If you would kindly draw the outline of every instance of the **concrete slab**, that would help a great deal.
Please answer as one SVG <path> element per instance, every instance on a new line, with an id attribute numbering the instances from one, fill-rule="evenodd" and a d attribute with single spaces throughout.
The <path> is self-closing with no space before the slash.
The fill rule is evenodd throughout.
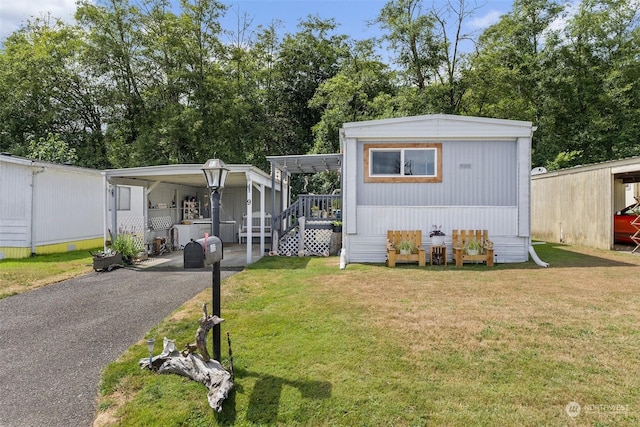
<path id="1" fill-rule="evenodd" d="M 177 250 L 167 254 L 147 258 L 136 263 L 132 268 L 145 269 L 184 269 L 184 262 L 183 251 Z M 247 266 L 246 245 L 242 245 L 235 243 L 228 243 L 224 245 L 224 256 L 221 262 L 221 269 L 236 270 L 242 269 Z M 263 254 L 260 253 L 260 244 L 255 244 L 252 246 L 253 252 L 252 262 L 255 262 L 262 258 Z M 205 265 L 204 269 L 199 268 L 193 269 L 186 269 L 186 271 L 195 271 L 210 270 L 211 266 Z"/>

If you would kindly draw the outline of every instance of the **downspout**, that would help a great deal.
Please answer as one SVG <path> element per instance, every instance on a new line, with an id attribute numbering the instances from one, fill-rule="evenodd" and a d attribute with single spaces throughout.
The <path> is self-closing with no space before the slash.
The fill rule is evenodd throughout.
<path id="1" fill-rule="evenodd" d="M 110 192 L 111 214 L 111 243 L 114 243 L 118 235 L 117 224 L 118 197 L 118 188 L 117 184 L 110 183 L 111 185 Z"/>
<path id="2" fill-rule="evenodd" d="M 549 267 L 550 264 L 543 261 L 539 258 L 532 244 L 530 244 L 529 247 L 529 253 L 534 262 L 539 266 L 544 267 Z"/>
<path id="3" fill-rule="evenodd" d="M 107 240 L 109 240 L 108 235 L 108 205 L 109 207 L 108 200 L 108 184 L 105 172 L 102 172 L 103 180 L 103 252 L 107 252 Z"/>
<path id="4" fill-rule="evenodd" d="M 34 225 L 35 198 L 35 176 L 46 171 L 46 167 L 41 166 L 38 170 L 34 170 L 32 165 L 31 183 L 30 182 L 31 190 L 31 204 L 30 208 L 29 229 L 29 240 L 31 255 L 35 254 L 36 250 L 34 239 Z M 32 162 L 33 165 L 36 162 Z"/>
<path id="5" fill-rule="evenodd" d="M 529 144 L 528 173 L 528 211 L 529 209 L 528 228 L 529 229 L 527 238 L 528 248 L 528 252 L 533 261 L 540 267 L 549 267 L 550 264 L 545 262 L 541 260 L 535 251 L 531 237 L 531 221 L 532 223 L 531 214 L 531 159 L 531 146 L 533 134 L 537 129 L 534 125 L 531 129 L 531 132 L 528 143 Z"/>

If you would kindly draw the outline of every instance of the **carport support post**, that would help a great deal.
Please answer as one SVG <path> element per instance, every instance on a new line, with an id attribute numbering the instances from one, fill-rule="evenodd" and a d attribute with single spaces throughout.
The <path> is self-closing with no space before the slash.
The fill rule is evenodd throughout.
<path id="1" fill-rule="evenodd" d="M 221 317 L 221 286 L 220 261 L 213 263 L 212 268 L 212 315 Z M 211 202 L 212 216 L 211 214 L 212 230 L 212 236 L 219 237 L 220 231 L 220 195 L 218 190 L 214 190 L 210 197 Z M 219 362 L 221 361 L 221 331 L 220 324 L 215 324 L 212 329 L 213 349 L 214 359 Z"/>

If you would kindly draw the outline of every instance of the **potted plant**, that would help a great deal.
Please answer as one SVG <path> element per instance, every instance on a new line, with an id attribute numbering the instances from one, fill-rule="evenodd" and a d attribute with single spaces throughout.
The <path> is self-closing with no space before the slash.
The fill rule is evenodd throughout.
<path id="1" fill-rule="evenodd" d="M 118 254 L 120 254 L 124 262 L 131 265 L 133 259 L 138 252 L 133 237 L 129 234 L 122 234 L 117 236 L 111 247 L 112 250 Z"/>
<path id="2" fill-rule="evenodd" d="M 481 247 L 479 243 L 476 239 L 471 239 L 473 240 L 469 241 L 466 247 L 466 251 L 468 255 L 478 255 L 480 252 Z"/>
<path id="3" fill-rule="evenodd" d="M 431 239 L 431 245 L 434 246 L 442 246 L 444 245 L 444 241 L 445 233 L 441 231 L 441 225 L 439 226 L 434 224 L 432 227 L 432 231 L 428 234 Z"/>
<path id="4" fill-rule="evenodd" d="M 331 208 L 332 214 L 337 220 L 341 220 L 341 200 L 339 199 L 333 199 L 331 203 Z"/>
<path id="5" fill-rule="evenodd" d="M 110 271 L 114 265 L 122 265 L 123 261 L 121 254 L 108 250 L 105 252 L 101 251 L 97 253 L 93 253 L 89 252 L 93 255 L 93 267 L 95 271 Z"/>
<path id="6" fill-rule="evenodd" d="M 319 207 L 316 205 L 315 205 L 311 207 L 311 211 L 313 219 L 314 218 L 319 218 L 320 214 L 319 211 Z"/>
<path id="7" fill-rule="evenodd" d="M 337 220 L 333 221 L 332 222 L 332 228 L 334 233 L 338 232 L 336 233 L 342 232 L 342 221 Z"/>
<path id="8" fill-rule="evenodd" d="M 398 243 L 396 247 L 399 251 L 401 255 L 407 255 L 411 254 L 413 247 L 412 241 L 404 240 Z"/>

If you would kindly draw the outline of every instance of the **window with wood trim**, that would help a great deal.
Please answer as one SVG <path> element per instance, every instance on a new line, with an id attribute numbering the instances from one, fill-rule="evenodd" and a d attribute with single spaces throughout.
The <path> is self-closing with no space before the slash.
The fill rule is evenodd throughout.
<path id="1" fill-rule="evenodd" d="M 364 144 L 364 181 L 372 183 L 393 182 L 442 182 L 442 143 L 405 143 L 403 144 Z"/>

